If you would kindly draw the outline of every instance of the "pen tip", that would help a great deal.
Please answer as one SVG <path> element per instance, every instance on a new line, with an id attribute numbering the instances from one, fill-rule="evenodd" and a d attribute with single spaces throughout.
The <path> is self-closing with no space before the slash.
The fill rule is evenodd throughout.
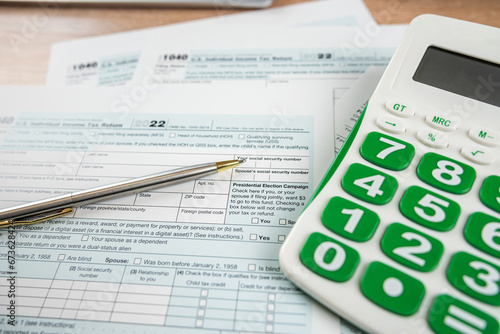
<path id="1" fill-rule="evenodd" d="M 238 158 L 238 163 L 240 163 L 241 164 L 246 162 L 247 158 L 240 158 L 242 157 Z"/>

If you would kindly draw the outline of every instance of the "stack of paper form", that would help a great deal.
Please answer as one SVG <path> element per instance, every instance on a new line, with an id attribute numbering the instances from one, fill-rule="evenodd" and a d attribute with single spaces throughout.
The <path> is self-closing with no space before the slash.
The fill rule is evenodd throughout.
<path id="1" fill-rule="evenodd" d="M 214 176 L 78 208 L 72 216 L 16 229 L 16 234 L 0 231 L 0 288 L 1 328 L 32 333 L 140 332 L 213 334 L 246 333 L 351 333 L 357 331 L 314 302 L 283 276 L 278 263 L 278 250 L 356 119 L 350 115 L 369 97 L 378 77 L 389 61 L 406 27 L 377 25 L 361 1 L 328 0 L 247 13 L 55 44 L 52 49 L 46 87 L 2 87 L 0 94 L 5 109 L 0 118 L 0 208 L 6 207 L 193 164 L 247 157 L 246 164 Z M 339 105 L 343 114 L 334 113 L 336 104 L 354 82 L 360 90 L 351 91 Z M 368 79 L 357 80 L 369 68 Z M 13 285 L 16 297 L 8 297 Z M 14 315 L 15 327 L 8 323 Z"/>

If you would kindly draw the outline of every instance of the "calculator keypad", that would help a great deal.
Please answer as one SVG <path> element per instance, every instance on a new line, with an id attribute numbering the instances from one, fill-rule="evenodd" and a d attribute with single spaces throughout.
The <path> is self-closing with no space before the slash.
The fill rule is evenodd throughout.
<path id="1" fill-rule="evenodd" d="M 432 149 L 416 160 L 416 146 L 388 134 L 405 134 L 407 129 L 404 119 L 416 116 L 411 106 L 395 100 L 387 102 L 385 108 L 393 115 L 381 114 L 374 120 L 380 131 L 369 132 L 359 147 L 360 160 L 348 165 L 340 180 L 340 185 L 347 195 L 332 194 L 321 214 L 322 225 L 337 236 L 339 240 L 318 232 L 311 233 L 300 252 L 301 262 L 315 273 L 336 282 L 348 282 L 359 270 L 359 288 L 363 296 L 385 310 L 403 316 L 410 316 L 418 313 L 426 294 L 425 281 L 418 278 L 441 276 L 438 280 L 445 280 L 460 293 L 481 303 L 500 307 L 500 267 L 477 254 L 483 253 L 500 259 L 500 219 L 482 212 L 472 212 L 464 224 L 463 211 L 471 212 L 460 207 L 466 203 L 456 200 L 470 192 L 478 177 L 475 170 L 496 162 L 492 147 L 500 144 L 500 135 L 492 130 L 474 128 L 467 135 L 476 142 L 459 147 L 460 154 L 476 167 L 451 158 L 445 154 L 451 143 L 449 138 L 458 127 L 458 121 L 435 114 L 428 114 L 424 122 L 433 128 L 422 129 L 414 135 L 419 142 Z M 441 294 L 435 297 L 427 314 L 428 325 L 438 333 L 499 333 L 499 323 L 495 317 L 463 301 L 456 293 L 452 296 Z M 500 214 L 500 175 L 490 175 L 485 178 L 476 196 L 487 207 Z M 397 190 L 404 182 L 405 188 L 398 202 L 400 216 L 382 224 L 376 209 L 369 210 L 370 204 L 382 207 L 393 201 Z M 385 255 L 387 263 L 377 255 L 364 266 L 360 266 L 362 256 L 355 249 L 356 243 L 370 243 L 376 234 L 380 237 L 379 250 Z M 439 234 L 449 233 L 457 228 L 462 230 L 464 240 L 478 251 L 473 254 L 439 240 Z M 418 185 L 405 183 L 405 176 L 414 173 L 422 182 Z M 447 246 L 454 251 L 445 256 Z M 344 237 L 349 245 L 341 242 Z M 439 274 L 433 272 L 441 267 Z M 386 229 L 379 232 L 381 225 Z M 397 221 L 402 218 L 408 221 Z"/>

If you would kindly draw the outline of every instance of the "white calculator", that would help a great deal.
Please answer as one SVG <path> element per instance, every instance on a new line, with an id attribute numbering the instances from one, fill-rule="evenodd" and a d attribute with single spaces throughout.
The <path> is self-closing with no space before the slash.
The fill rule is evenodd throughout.
<path id="1" fill-rule="evenodd" d="M 286 276 L 304 291 L 337 314 L 369 333 L 499 333 L 500 297 L 500 29 L 433 15 L 422 15 L 413 20 L 366 108 L 309 204 L 296 223 L 280 251 L 280 264 Z"/>

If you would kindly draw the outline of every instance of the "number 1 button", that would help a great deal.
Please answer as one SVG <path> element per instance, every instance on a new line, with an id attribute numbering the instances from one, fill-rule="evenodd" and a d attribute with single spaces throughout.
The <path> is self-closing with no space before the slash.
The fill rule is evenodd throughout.
<path id="1" fill-rule="evenodd" d="M 410 144 L 390 136 L 385 135 L 377 132 L 371 132 L 366 137 L 360 149 L 360 154 L 368 161 L 374 164 L 391 170 L 399 171 L 408 167 L 415 153 L 414 147 Z"/>

